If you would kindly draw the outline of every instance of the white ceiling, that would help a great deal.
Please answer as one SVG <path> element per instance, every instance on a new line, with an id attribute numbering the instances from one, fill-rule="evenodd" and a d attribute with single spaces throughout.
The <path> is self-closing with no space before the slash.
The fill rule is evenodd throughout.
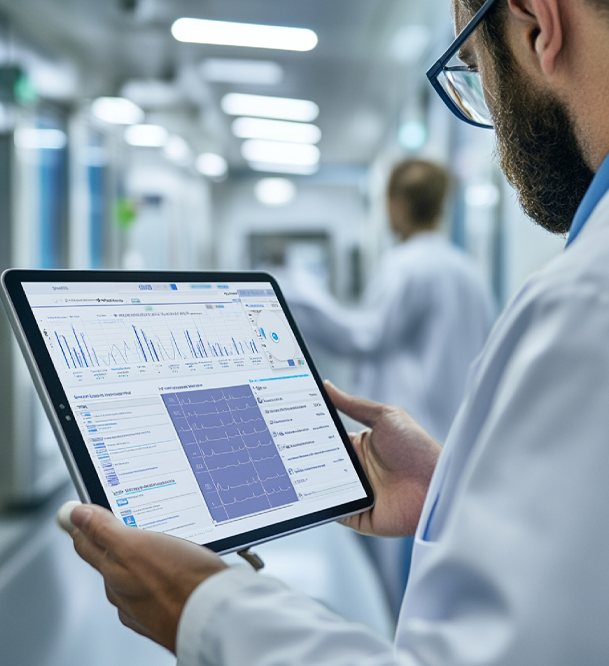
<path id="1" fill-rule="evenodd" d="M 138 0 L 0 0 L 0 4 L 15 33 L 52 57 L 76 64 L 80 73 L 78 97 L 118 94 L 125 82 L 131 79 L 160 79 L 174 88 L 175 94 L 167 109 L 148 109 L 151 118 L 159 119 L 183 134 L 199 148 L 211 147 L 224 152 L 233 164 L 240 164 L 239 143 L 229 135 L 230 120 L 219 110 L 219 100 L 228 90 L 312 99 L 321 107 L 318 123 L 324 133 L 320 145 L 324 164 L 364 164 L 372 158 L 385 136 L 386 128 L 394 125 L 414 85 L 423 85 L 423 72 L 432 56 L 443 51 L 450 21 L 448 0 Z M 319 45 L 312 52 L 304 53 L 183 44 L 174 41 L 169 30 L 174 20 L 182 16 L 311 28 L 319 35 Z M 285 76 L 280 85 L 270 86 L 206 83 L 200 75 L 199 64 L 207 57 L 248 58 L 274 60 L 284 68 Z M 418 62 L 406 66 L 391 56 L 395 35 L 407 25 L 428 25 L 432 36 L 430 47 Z"/>

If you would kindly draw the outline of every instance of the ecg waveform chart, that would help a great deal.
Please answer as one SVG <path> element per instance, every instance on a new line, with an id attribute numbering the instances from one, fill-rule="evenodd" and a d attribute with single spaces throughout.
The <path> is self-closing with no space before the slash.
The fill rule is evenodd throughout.
<path id="1" fill-rule="evenodd" d="M 165 394 L 162 397 L 196 477 L 213 519 L 218 523 L 250 515 L 298 501 L 297 495 L 249 385 L 217 389 L 199 390 Z"/>
<path id="2" fill-rule="evenodd" d="M 46 323 L 43 332 L 49 346 L 59 362 L 69 370 L 106 367 L 122 364 L 137 364 L 256 355 L 260 354 L 252 329 L 243 313 L 232 311 L 213 310 L 208 313 L 156 313 L 148 315 L 123 315 L 115 318 L 102 320 L 75 320 L 68 324 Z"/>

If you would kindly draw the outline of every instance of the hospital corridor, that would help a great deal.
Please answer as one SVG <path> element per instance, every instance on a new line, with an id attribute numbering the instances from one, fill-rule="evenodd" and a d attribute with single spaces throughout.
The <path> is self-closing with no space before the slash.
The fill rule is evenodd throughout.
<path id="1" fill-rule="evenodd" d="M 324 627 L 373 658 L 418 603 L 424 616 L 411 630 L 433 634 L 434 602 L 426 603 L 419 588 L 401 606 L 412 566 L 423 586 L 443 552 L 412 551 L 416 520 L 407 535 L 389 524 L 375 530 L 386 494 L 377 479 L 391 464 L 370 451 L 384 435 L 406 469 L 412 463 L 398 447 L 401 436 L 423 437 L 409 420 L 400 428 L 386 415 L 406 412 L 424 429 L 436 469 L 430 488 L 460 497 L 455 464 L 482 495 L 515 471 L 508 461 L 499 471 L 481 454 L 464 463 L 460 449 L 442 457 L 441 446 L 474 432 L 472 413 L 526 374 L 526 361 L 505 380 L 478 384 L 478 377 L 513 348 L 501 338 L 530 289 L 513 300 L 526 282 L 562 255 L 567 238 L 531 223 L 503 171 L 494 130 L 454 112 L 477 93 L 472 87 L 430 86 L 426 73 L 456 36 L 450 0 L 0 0 L 0 272 L 11 269 L 0 314 L 0 666 L 161 666 L 201 664 L 268 666 L 356 664 L 327 642 L 306 642 Z M 81 557 L 55 517 L 64 502 L 86 498 L 113 510 L 117 533 L 168 534 L 221 553 L 220 570 L 190 596 L 176 636 L 163 646 L 123 625 L 115 606 L 122 593 Z M 488 570 L 471 572 L 465 551 L 456 549 L 435 585 L 486 592 Z M 458 522 L 441 496 L 423 508 L 430 544 L 457 529 L 474 536 L 474 520 Z M 196 612 L 209 612 L 205 631 L 221 637 L 233 626 L 235 635 L 203 656 L 203 648 L 187 648 Z M 118 562 L 102 528 L 95 546 L 81 541 L 77 549 L 111 570 Z M 280 600 L 287 644 L 247 622 L 273 623 L 272 607 Z M 496 548 L 503 558 L 520 536 L 518 524 L 510 522 Z M 516 664 L 487 658 L 483 645 L 452 664 Z M 463 612 L 461 630 L 478 616 L 450 597 L 442 613 Z M 259 590 L 248 578 L 252 551 L 264 562 Z M 491 527 L 503 509 L 470 499 Z M 153 541 L 130 559 L 144 567 L 156 560 Z M 494 412 L 476 434 L 482 439 L 505 417 Z M 123 566 L 121 584 L 134 590 L 141 577 Z M 552 303 L 516 320 L 521 327 L 552 310 Z M 442 663 L 421 648 L 407 664 Z M 290 618 L 305 617 L 312 598 L 311 622 L 295 630 Z M 343 620 L 369 638 L 340 632 Z M 278 647 L 276 656 L 257 657 L 263 645 Z M 239 588 L 243 608 L 224 597 Z M 466 0 L 472 17 L 483 2 Z M 504 610 L 489 610 L 488 627 Z M 562 381 L 547 362 L 554 387 Z M 514 314 L 494 326 L 506 307 Z M 403 516 L 395 495 L 392 516 Z M 445 69 L 446 81 L 464 71 Z M 376 412 L 375 402 L 397 406 Z M 554 339 L 546 327 L 537 340 Z"/>

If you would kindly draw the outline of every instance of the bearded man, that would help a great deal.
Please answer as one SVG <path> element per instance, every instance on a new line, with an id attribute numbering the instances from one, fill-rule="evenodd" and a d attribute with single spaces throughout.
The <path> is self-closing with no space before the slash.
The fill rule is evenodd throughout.
<path id="1" fill-rule="evenodd" d="M 378 495 L 374 509 L 344 522 L 365 533 L 386 536 L 417 534 L 412 569 L 394 646 L 338 618 L 314 602 L 246 569 L 229 569 L 211 552 L 178 540 L 127 528 L 99 507 L 79 507 L 72 512 L 75 549 L 104 574 L 109 595 L 125 623 L 176 652 L 180 666 L 313 666 L 493 666 L 609 664 L 609 575 L 609 530 L 603 521 L 609 501 L 609 105 L 609 0 L 455 0 L 454 11 L 458 39 L 427 75 L 455 115 L 472 124 L 495 127 L 501 166 L 519 191 L 523 207 L 536 222 L 557 233 L 570 232 L 565 253 L 527 283 L 502 316 L 471 373 L 467 393 L 442 454 L 433 440 L 403 411 L 346 395 L 328 386 L 336 407 L 369 427 L 353 439 Z M 465 65 L 450 66 L 456 53 Z"/>

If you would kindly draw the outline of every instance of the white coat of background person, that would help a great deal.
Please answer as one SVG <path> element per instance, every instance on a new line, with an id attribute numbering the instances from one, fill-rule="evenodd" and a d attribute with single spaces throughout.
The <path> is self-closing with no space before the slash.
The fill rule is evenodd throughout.
<path id="1" fill-rule="evenodd" d="M 468 121 L 495 125 L 502 168 L 517 188 L 524 208 L 539 224 L 556 233 L 570 233 L 565 252 L 523 286 L 497 324 L 469 380 L 465 398 L 439 460 L 437 444 L 402 411 L 328 390 L 338 407 L 369 426 L 354 441 L 377 492 L 375 509 L 345 521 L 355 528 L 374 534 L 408 534 L 418 522 L 413 568 L 394 647 L 270 579 L 243 569 L 229 569 L 212 553 L 169 537 L 128 529 L 106 509 L 81 507 L 72 512 L 76 550 L 103 573 L 110 596 L 126 623 L 177 653 L 179 666 L 397 666 L 566 666 L 609 663 L 609 599 L 607 511 L 609 492 L 609 154 L 609 0 L 486 0 L 454 0 L 457 31 L 465 31 L 445 60 L 458 50 L 467 67 L 447 73 L 448 81 L 460 81 L 469 94 L 443 98 Z M 486 90 L 490 111 L 477 93 Z"/>
<path id="2" fill-rule="evenodd" d="M 449 191 L 450 175 L 442 165 L 420 159 L 407 159 L 393 166 L 387 185 L 387 207 L 391 229 L 400 242 L 383 254 L 377 270 L 367 285 L 359 307 L 349 309 L 306 279 L 288 281 L 284 290 L 300 329 L 308 342 L 338 356 L 349 358 L 354 363 L 355 377 L 353 391 L 356 395 L 405 408 L 437 441 L 444 442 L 463 396 L 469 368 L 487 340 L 493 317 L 492 297 L 476 267 L 463 251 L 453 245 L 438 230 Z M 379 571 L 392 612 L 397 617 L 409 571 L 412 538 L 401 540 L 367 539 L 366 544 Z"/>
<path id="3" fill-rule="evenodd" d="M 450 178 L 446 168 L 426 160 L 408 159 L 393 167 L 387 187 L 388 214 L 392 229 L 400 242 L 383 254 L 377 270 L 368 283 L 359 306 L 354 308 L 345 307 L 327 293 L 303 280 L 288 283 L 286 293 L 291 309 L 306 340 L 327 351 L 354 361 L 355 371 L 354 394 L 374 400 L 403 407 L 438 441 L 444 442 L 462 398 L 470 364 L 480 352 L 488 336 L 493 320 L 492 297 L 473 262 L 438 231 L 449 188 Z"/>

